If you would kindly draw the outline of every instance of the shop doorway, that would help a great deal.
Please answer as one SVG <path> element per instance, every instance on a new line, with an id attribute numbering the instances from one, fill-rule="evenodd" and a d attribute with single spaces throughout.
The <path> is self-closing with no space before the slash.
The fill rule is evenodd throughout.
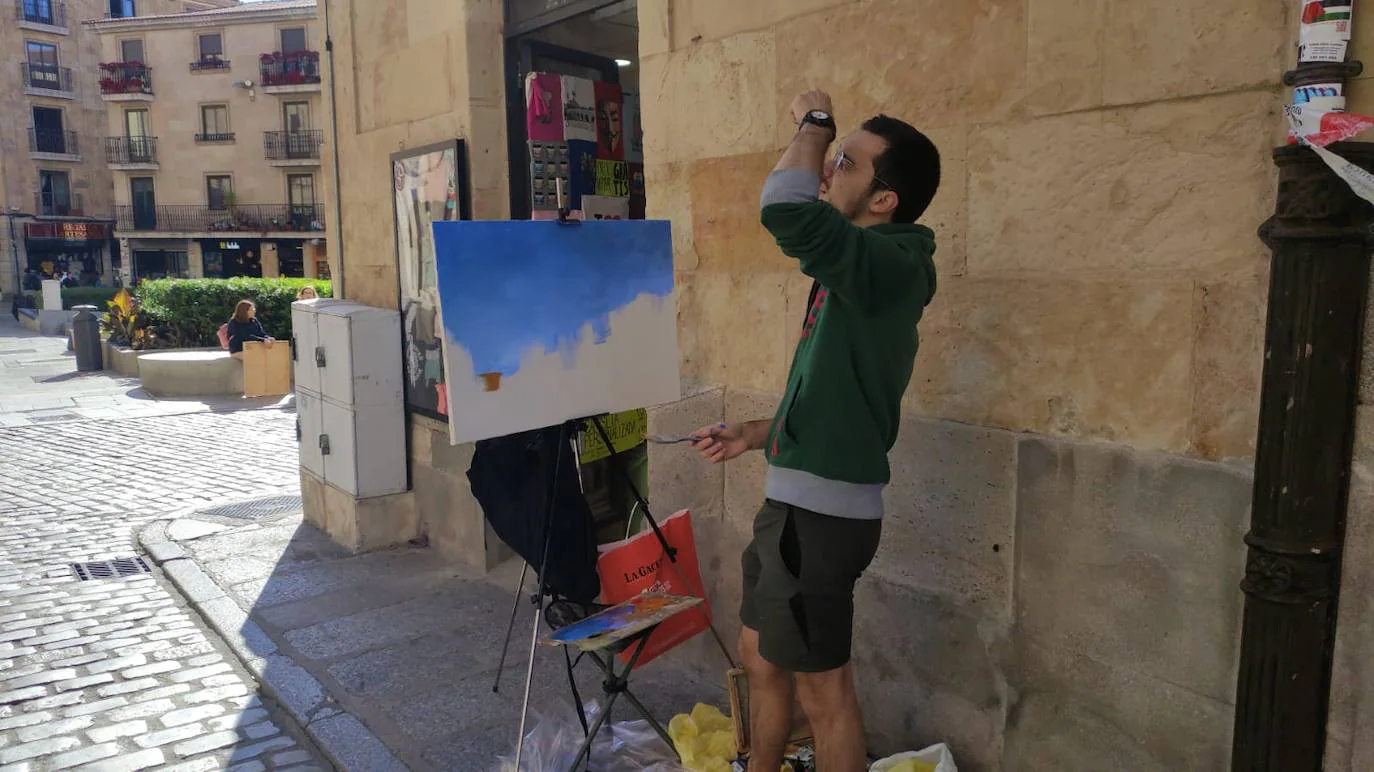
<path id="1" fill-rule="evenodd" d="M 506 61 L 511 210 L 513 220 L 556 216 L 558 186 L 564 187 L 567 205 L 586 219 L 643 219 L 645 206 L 642 133 L 639 129 L 639 74 L 637 0 L 568 0 L 552 11 L 547 0 L 513 0 L 506 4 Z M 617 540 L 640 529 L 634 496 L 603 455 L 583 454 L 582 481 L 597 526 L 599 542 Z M 629 433 L 612 437 L 618 449 L 629 447 L 617 455 L 641 492 L 652 501 L 648 486 L 648 454 L 643 440 L 622 442 L 632 436 L 641 438 L 646 427 L 643 410 L 616 415 L 607 425 Z"/>
<path id="2" fill-rule="evenodd" d="M 188 261 L 187 252 L 179 250 L 155 250 L 133 249 L 133 272 L 135 284 L 144 280 L 167 278 L 189 278 Z"/>
<path id="3" fill-rule="evenodd" d="M 279 275 L 283 277 L 300 278 L 305 277 L 304 250 L 301 242 L 278 242 L 277 247 Z"/>
<path id="4" fill-rule="evenodd" d="M 261 254 L 261 242 L 255 239 L 228 239 L 224 240 L 201 240 L 203 273 L 206 278 L 262 277 Z"/>
<path id="5" fill-rule="evenodd" d="M 624 162 L 624 183 L 632 182 L 635 174 L 642 183 L 642 135 L 638 118 L 639 70 L 637 0 L 583 0 L 571 2 L 554 11 L 542 11 L 544 3 L 518 2 L 508 3 L 507 100 L 512 219 L 528 219 L 536 212 L 556 209 L 556 180 L 563 177 L 574 196 L 581 190 L 613 194 L 619 192 L 604 177 L 615 173 L 613 162 Z M 531 142 L 530 125 L 538 125 L 547 107 L 549 113 L 567 116 L 575 110 L 587 119 L 584 134 L 570 127 L 541 129 Z M 642 184 L 629 191 L 630 211 L 643 212 Z M 574 146 L 580 140 L 594 143 L 590 160 Z M 570 93 L 563 93 L 563 83 L 553 84 L 561 75 L 576 79 Z M 547 75 L 553 79 L 536 80 L 527 96 L 526 83 L 531 73 Z M 603 178 L 599 192 L 594 180 L 600 170 Z M 556 97 L 562 105 L 550 104 Z"/>

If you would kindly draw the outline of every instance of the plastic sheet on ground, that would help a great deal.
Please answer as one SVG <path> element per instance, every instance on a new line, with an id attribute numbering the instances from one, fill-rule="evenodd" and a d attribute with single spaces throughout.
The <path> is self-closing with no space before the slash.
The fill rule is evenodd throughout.
<path id="1" fill-rule="evenodd" d="M 958 772 L 953 756 L 945 744 L 936 744 L 920 751 L 900 753 L 875 762 L 872 766 L 870 772 Z"/>
<path id="2" fill-rule="evenodd" d="M 488 772 L 568 772 L 584 739 L 583 729 L 573 706 L 562 700 L 543 711 L 532 710 L 519 769 L 516 771 L 514 750 L 507 756 L 499 757 Z M 644 720 L 612 722 L 600 729 L 593 745 L 590 768 L 602 772 L 687 772 L 679 761 L 677 755 Z M 599 714 L 600 706 L 593 701 L 585 704 L 589 726 Z"/>

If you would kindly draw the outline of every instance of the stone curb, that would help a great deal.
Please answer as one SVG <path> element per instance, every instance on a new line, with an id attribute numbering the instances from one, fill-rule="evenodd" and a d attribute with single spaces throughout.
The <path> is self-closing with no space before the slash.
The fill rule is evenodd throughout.
<path id="1" fill-rule="evenodd" d="M 172 520 L 157 520 L 138 532 L 138 542 L 151 560 L 159 566 L 188 602 L 210 625 L 257 680 L 266 693 L 278 702 L 338 769 L 365 772 L 403 772 L 409 769 L 360 719 L 340 707 L 319 681 L 285 654 L 280 653 L 276 644 L 248 615 L 177 543 L 169 539 L 167 529 Z"/>

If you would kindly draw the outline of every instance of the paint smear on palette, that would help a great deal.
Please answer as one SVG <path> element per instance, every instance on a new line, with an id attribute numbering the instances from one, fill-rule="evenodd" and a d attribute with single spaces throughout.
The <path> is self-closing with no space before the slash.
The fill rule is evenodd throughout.
<path id="1" fill-rule="evenodd" d="M 611 316 L 648 294 L 658 305 L 672 297 L 673 283 L 670 225 L 662 221 L 587 222 L 574 226 L 532 221 L 435 223 L 442 316 L 448 343 L 463 347 L 472 359 L 474 372 L 484 379 L 487 391 L 499 389 L 501 378 L 516 375 L 525 356 L 534 349 L 561 356 L 566 368 L 575 367 L 576 353 L 589 330 L 594 344 L 604 344 L 611 337 Z"/>

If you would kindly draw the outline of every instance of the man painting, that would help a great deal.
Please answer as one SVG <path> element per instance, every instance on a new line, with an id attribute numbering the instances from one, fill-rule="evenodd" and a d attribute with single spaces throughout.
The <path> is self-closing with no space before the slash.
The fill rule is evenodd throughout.
<path id="1" fill-rule="evenodd" d="M 798 697 L 815 735 L 818 769 L 824 772 L 861 772 L 867 768 L 864 728 L 850 665 L 854 585 L 877 551 L 884 509 L 882 492 L 890 477 L 887 455 L 897 438 L 903 393 L 908 386 L 918 346 L 917 324 L 935 292 L 934 233 L 917 223 L 939 187 L 940 163 L 937 148 L 921 132 L 899 120 L 879 114 L 845 137 L 828 162 L 825 155 L 837 137 L 828 94 L 813 91 L 797 96 L 790 109 L 800 128 L 763 186 L 761 220 L 784 254 L 799 261 L 800 271 L 816 280 L 783 399 L 773 419 L 698 430 L 694 447 L 716 464 L 751 450 L 765 450 L 769 466 L 764 503 L 754 522 L 754 538 L 742 557 L 744 579 L 740 652 L 749 680 L 752 772 L 777 771 L 791 725 L 793 699 Z"/>

